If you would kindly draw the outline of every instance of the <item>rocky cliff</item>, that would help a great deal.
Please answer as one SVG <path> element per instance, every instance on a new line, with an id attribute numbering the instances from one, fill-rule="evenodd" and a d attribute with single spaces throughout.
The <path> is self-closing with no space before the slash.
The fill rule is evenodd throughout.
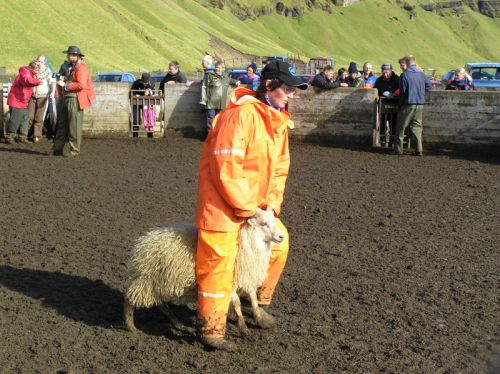
<path id="1" fill-rule="evenodd" d="M 241 20 L 251 19 L 274 12 L 285 17 L 298 18 L 305 12 L 317 9 L 330 13 L 334 7 L 349 7 L 361 1 L 359 0 L 306 0 L 284 1 L 269 0 L 267 5 L 253 6 L 242 0 L 197 0 L 198 2 L 208 6 L 215 7 L 221 9 L 228 8 Z M 464 15 L 464 7 L 468 7 L 485 15 L 492 18 L 500 18 L 500 0 L 467 0 L 445 1 L 420 1 L 409 3 L 402 0 L 395 0 L 395 3 L 400 5 L 408 11 L 412 19 L 416 18 L 415 6 L 419 6 L 425 10 L 430 12 L 434 12 L 442 16 L 456 16 L 460 17 Z"/>

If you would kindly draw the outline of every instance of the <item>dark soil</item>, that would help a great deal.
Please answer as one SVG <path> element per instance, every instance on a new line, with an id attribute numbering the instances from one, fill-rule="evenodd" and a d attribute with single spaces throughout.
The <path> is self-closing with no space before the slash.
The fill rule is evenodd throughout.
<path id="1" fill-rule="evenodd" d="M 499 211 L 500 159 L 444 153 L 429 155 L 422 158 L 300 144 L 292 144 L 292 166 L 282 216 L 293 239 L 288 263 L 270 311 L 278 318 L 278 326 L 270 331 L 253 328 L 251 338 L 239 338 L 235 325 L 230 323 L 228 337 L 239 345 L 239 353 L 211 352 L 204 349 L 192 335 L 173 330 L 158 309 L 136 311 L 137 335 L 124 330 L 121 319 L 126 260 L 135 239 L 149 227 L 191 219 L 194 215 L 198 160 L 203 142 L 191 139 L 174 138 L 159 140 L 84 140 L 80 159 L 47 156 L 51 147 L 48 140 L 36 145 L 0 145 L 1 196 L 0 281 L 0 373 L 373 373 L 484 373 L 500 342 L 499 291 Z M 193 310 L 179 309 L 190 319 Z"/>

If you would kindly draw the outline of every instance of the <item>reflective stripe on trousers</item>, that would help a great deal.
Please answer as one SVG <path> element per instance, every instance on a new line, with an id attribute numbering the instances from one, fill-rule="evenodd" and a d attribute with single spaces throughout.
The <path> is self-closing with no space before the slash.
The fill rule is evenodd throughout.
<path id="1" fill-rule="evenodd" d="M 197 322 L 199 332 L 207 337 L 222 338 L 225 334 L 227 314 L 229 307 L 233 281 L 235 259 L 238 245 L 237 240 L 239 232 L 220 232 L 210 231 L 199 229 L 196 257 L 196 278 L 198 289 Z M 270 304 L 275 289 L 286 262 L 289 245 L 288 232 L 279 219 L 277 223 L 286 236 L 283 242 L 273 246 L 267 278 L 263 285 L 259 294 L 259 304 Z"/>

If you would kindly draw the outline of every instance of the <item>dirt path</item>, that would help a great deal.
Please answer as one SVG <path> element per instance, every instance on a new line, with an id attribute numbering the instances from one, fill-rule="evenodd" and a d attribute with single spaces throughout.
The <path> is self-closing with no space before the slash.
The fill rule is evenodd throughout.
<path id="1" fill-rule="evenodd" d="M 84 140 L 81 159 L 68 159 L 45 156 L 51 145 L 46 141 L 37 146 L 0 145 L 1 196 L 0 277 L 0 360 L 2 373 L 196 373 L 482 373 L 500 341 L 499 294 L 499 209 L 500 159 L 481 161 L 444 155 L 399 158 L 382 154 L 310 145 L 292 145 L 292 166 L 282 216 L 293 238 L 290 257 L 271 312 L 278 317 L 278 327 L 271 331 L 252 329 L 251 339 L 240 339 L 233 324 L 228 335 L 241 346 L 238 354 L 205 351 L 192 335 L 174 332 L 157 309 L 136 312 L 137 336 L 124 330 L 120 321 L 126 259 L 134 239 L 151 226 L 189 219 L 194 211 L 198 161 L 202 143 L 196 140 L 175 138 L 162 140 Z M 190 322 L 193 311 L 181 309 Z"/>

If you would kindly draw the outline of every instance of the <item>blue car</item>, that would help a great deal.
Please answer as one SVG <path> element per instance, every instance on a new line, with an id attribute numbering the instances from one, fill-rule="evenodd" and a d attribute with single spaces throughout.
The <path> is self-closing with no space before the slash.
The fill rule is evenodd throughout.
<path id="1" fill-rule="evenodd" d="M 470 76 L 472 77 L 473 81 L 473 85 L 476 90 L 500 90 L 500 63 L 490 62 L 473 62 L 465 64 L 465 69 Z M 454 70 L 447 72 L 443 77 L 443 83 L 447 83 L 449 80 L 453 79 L 454 74 Z"/>
<path id="2" fill-rule="evenodd" d="M 123 83 L 132 83 L 136 81 L 136 78 L 133 74 L 129 73 L 116 73 L 112 72 L 114 73 L 100 73 L 95 77 L 94 81 L 97 82 Z"/>

